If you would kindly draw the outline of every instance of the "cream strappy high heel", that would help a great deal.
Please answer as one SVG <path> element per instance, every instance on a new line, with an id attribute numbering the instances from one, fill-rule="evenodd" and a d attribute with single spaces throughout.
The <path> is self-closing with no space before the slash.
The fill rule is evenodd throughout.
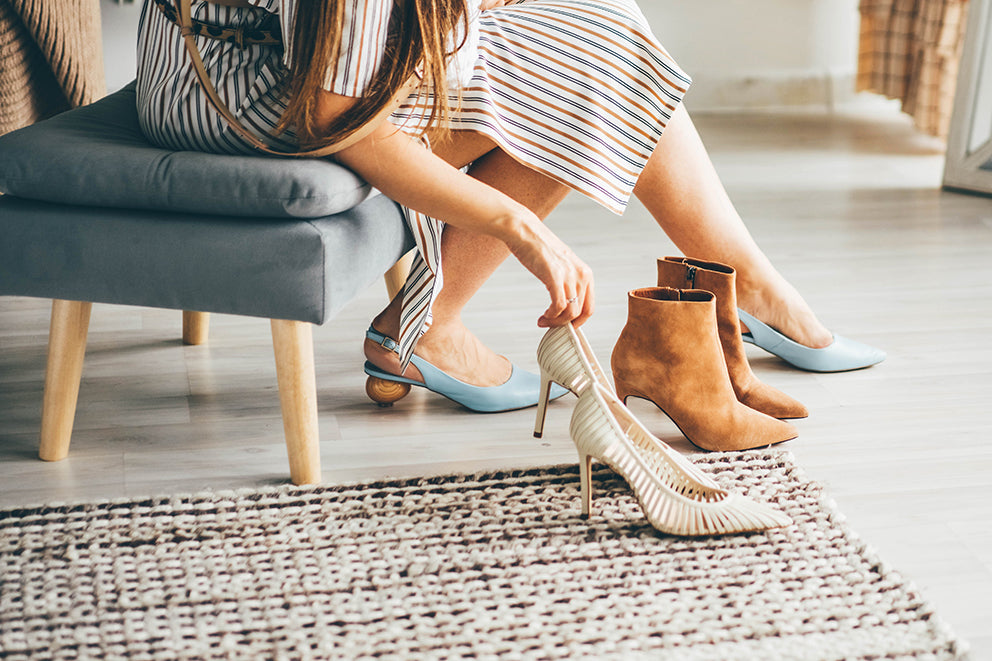
<path id="1" fill-rule="evenodd" d="M 571 432 L 580 456 L 580 478 L 583 515 L 591 513 L 591 459 L 596 458 L 618 472 L 634 489 L 649 521 L 660 530 L 674 534 L 697 535 L 738 532 L 788 525 L 792 521 L 784 514 L 721 488 L 715 481 L 684 456 L 651 434 L 614 395 L 608 379 L 582 332 L 569 324 L 549 330 L 539 344 L 538 357 L 541 373 L 541 386 L 535 429 L 536 438 L 542 435 L 551 383 L 558 382 L 580 397 L 572 417 Z"/>
<path id="2" fill-rule="evenodd" d="M 614 394 L 595 381 L 582 391 L 571 418 L 570 433 L 579 453 L 582 513 L 587 516 L 591 513 L 592 490 L 591 463 L 594 457 L 622 476 L 632 489 L 649 523 L 661 532 L 683 536 L 695 536 L 738 533 L 787 526 L 792 522 L 788 516 L 775 509 L 719 487 L 709 478 L 700 479 L 698 469 L 648 432 Z M 695 470 L 687 472 L 686 462 Z"/>
<path id="3" fill-rule="evenodd" d="M 581 331 L 573 327 L 570 322 L 565 325 L 549 329 L 539 343 L 537 355 L 541 378 L 534 434 L 537 439 L 542 437 L 548 402 L 552 383 L 558 383 L 576 395 L 580 395 L 591 383 L 598 382 L 607 388 L 611 388 L 610 382 Z"/>
<path id="4" fill-rule="evenodd" d="M 539 344 L 537 356 L 541 375 L 541 382 L 534 434 L 535 438 L 541 438 L 546 415 L 546 409 L 553 383 L 560 384 L 579 397 L 591 384 L 598 383 L 609 393 L 613 390 L 609 380 L 581 330 L 569 323 L 548 330 Z M 695 480 L 701 488 L 719 489 L 718 485 L 692 462 L 663 442 L 651 435 L 658 445 L 660 451 L 666 454 L 669 460 L 680 466 L 689 479 Z"/>

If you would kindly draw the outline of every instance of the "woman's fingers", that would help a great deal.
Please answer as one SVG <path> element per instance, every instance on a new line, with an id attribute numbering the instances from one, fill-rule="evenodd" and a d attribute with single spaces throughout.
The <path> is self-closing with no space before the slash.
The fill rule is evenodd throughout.
<path id="1" fill-rule="evenodd" d="M 558 312 L 553 311 L 555 306 L 549 308 L 538 320 L 538 327 L 551 327 L 560 326 L 570 322 L 577 326 L 585 322 L 594 311 L 591 291 L 584 297 L 578 298 L 574 301 L 566 305 Z"/>
<path id="2" fill-rule="evenodd" d="M 586 291 L 586 295 L 582 307 L 578 316 L 572 320 L 573 325 L 580 326 L 595 312 L 595 302 L 594 289 L 590 286 Z"/>
<path id="3" fill-rule="evenodd" d="M 572 321 L 581 324 L 592 314 L 594 308 L 592 271 L 576 254 L 536 217 L 528 212 L 528 216 L 520 219 L 517 229 L 504 239 L 511 251 L 521 263 L 544 283 L 550 298 L 550 304 L 538 320 L 539 327 L 559 326 Z"/>
<path id="4" fill-rule="evenodd" d="M 558 278 L 552 278 L 559 286 L 549 286 L 549 293 L 551 297 L 550 305 L 538 320 L 539 327 L 554 327 L 570 322 L 580 325 L 594 312 L 593 282 L 591 270 L 576 257 L 572 256 L 570 268 Z"/>

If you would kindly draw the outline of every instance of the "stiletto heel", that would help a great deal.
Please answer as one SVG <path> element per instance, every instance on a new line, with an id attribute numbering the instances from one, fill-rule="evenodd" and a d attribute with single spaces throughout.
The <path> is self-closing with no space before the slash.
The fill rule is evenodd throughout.
<path id="1" fill-rule="evenodd" d="M 792 520 L 780 511 L 723 489 L 650 433 L 611 392 L 597 383 L 592 383 L 580 396 L 571 420 L 570 431 L 580 457 L 580 483 L 583 513 L 591 512 L 591 459 L 595 458 L 623 477 L 633 491 L 649 523 L 661 532 L 684 536 L 727 534 L 762 530 L 790 525 Z"/>
<path id="2" fill-rule="evenodd" d="M 582 516 L 588 518 L 591 514 L 592 489 L 591 474 L 592 456 L 583 453 L 580 449 L 579 454 L 580 482 L 580 493 Z"/>
<path id="3" fill-rule="evenodd" d="M 534 438 L 542 438 L 546 414 L 547 407 L 550 397 L 551 388 L 553 381 L 545 370 L 542 367 L 540 372 L 541 378 L 541 383 L 539 392 L 535 423 L 534 434 Z"/>

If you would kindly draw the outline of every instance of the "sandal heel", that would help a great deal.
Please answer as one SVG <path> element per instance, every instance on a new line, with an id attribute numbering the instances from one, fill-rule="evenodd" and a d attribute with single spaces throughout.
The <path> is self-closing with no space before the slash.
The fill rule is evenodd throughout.
<path id="1" fill-rule="evenodd" d="M 373 376 L 367 376 L 365 388 L 367 394 L 379 407 L 389 407 L 404 397 L 410 392 L 411 388 L 409 384 L 383 379 Z"/>
<path id="2" fill-rule="evenodd" d="M 534 438 L 542 438 L 551 388 L 562 387 L 578 396 L 593 383 L 599 383 L 608 388 L 609 382 L 606 375 L 581 331 L 569 323 L 548 330 L 538 346 L 537 361 L 540 368 L 540 387 L 534 431 Z"/>

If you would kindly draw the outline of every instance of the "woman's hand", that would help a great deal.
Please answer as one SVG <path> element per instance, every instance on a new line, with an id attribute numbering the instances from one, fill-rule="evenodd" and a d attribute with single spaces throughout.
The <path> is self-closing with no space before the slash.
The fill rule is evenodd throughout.
<path id="1" fill-rule="evenodd" d="M 577 326 L 585 322 L 594 311 L 594 292 L 592 271 L 575 253 L 535 216 L 524 208 L 516 217 L 496 224 L 503 227 L 495 233 L 505 242 L 517 260 L 544 284 L 550 296 L 550 304 L 538 320 L 538 327 L 551 327 L 563 325 L 570 321 Z"/>
<path id="2" fill-rule="evenodd" d="M 337 159 L 391 199 L 449 224 L 496 237 L 505 243 L 516 258 L 545 285 L 551 299 L 550 304 L 537 321 L 540 327 L 560 326 L 570 321 L 579 326 L 592 314 L 594 306 L 591 270 L 530 210 L 501 192 L 460 171 L 387 122 L 362 141 L 337 153 Z"/>
<path id="3" fill-rule="evenodd" d="M 480 5 L 480 9 L 483 11 L 499 7 L 505 6 L 509 0 L 481 0 Z"/>

